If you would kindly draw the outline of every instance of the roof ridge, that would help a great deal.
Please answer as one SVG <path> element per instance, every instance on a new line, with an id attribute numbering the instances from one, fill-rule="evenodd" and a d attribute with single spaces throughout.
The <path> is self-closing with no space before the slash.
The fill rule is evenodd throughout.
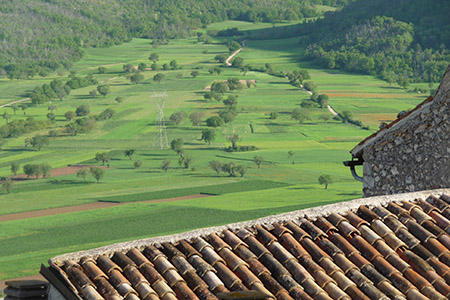
<path id="1" fill-rule="evenodd" d="M 433 195 L 450 194 L 450 188 L 429 190 L 399 194 L 378 196 L 363 198 L 359 198 L 347 201 L 316 207 L 308 208 L 286 213 L 264 217 L 253 220 L 199 229 L 171 235 L 148 238 L 127 242 L 118 243 L 84 251 L 74 252 L 54 257 L 48 260 L 52 264 L 59 264 L 66 260 L 72 260 L 77 261 L 85 256 L 97 256 L 112 253 L 118 251 L 127 251 L 133 248 L 143 248 L 149 244 L 158 245 L 167 242 L 174 243 L 182 239 L 188 240 L 199 237 L 223 231 L 227 229 L 231 230 L 248 227 L 253 227 L 256 225 L 271 225 L 274 223 L 298 219 L 307 216 L 313 219 L 322 216 L 327 216 L 333 213 L 343 213 L 349 211 L 356 210 L 361 206 L 366 206 L 373 207 L 383 205 L 395 201 L 412 201 L 416 199 L 423 198 Z"/>

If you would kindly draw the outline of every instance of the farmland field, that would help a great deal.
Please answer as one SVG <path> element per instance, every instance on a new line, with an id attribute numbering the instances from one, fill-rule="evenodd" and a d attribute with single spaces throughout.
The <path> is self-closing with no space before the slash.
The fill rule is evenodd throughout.
<path id="1" fill-rule="evenodd" d="M 74 174 L 42 179 L 15 181 L 10 193 L 0 192 L 0 215 L 102 201 L 134 202 L 203 193 L 218 194 L 212 197 L 162 203 L 131 203 L 122 206 L 0 223 L 0 279 L 36 274 L 40 264 L 52 256 L 128 240 L 175 233 L 197 228 L 231 223 L 304 208 L 361 197 L 361 185 L 351 177 L 349 170 L 341 162 L 350 159 L 349 150 L 378 127 L 379 123 L 393 120 L 399 111 L 409 109 L 424 100 L 425 96 L 392 86 L 374 77 L 349 74 L 315 68 L 306 61 L 296 39 L 289 39 L 248 41 L 239 55 L 246 63 L 256 68 L 269 63 L 278 71 L 308 70 L 320 93 L 329 94 L 329 104 L 339 112 L 347 110 L 372 130 L 367 130 L 331 119 L 326 123 L 318 117 L 329 113 L 327 109 L 312 108 L 309 119 L 302 123 L 291 119 L 291 112 L 310 97 L 308 93 L 290 84 L 287 79 L 256 71 L 249 71 L 245 75 L 236 68 L 222 67 L 220 75 L 210 74 L 209 69 L 220 65 L 213 59 L 219 54 L 229 54 L 226 45 L 216 38 L 212 44 L 199 43 L 196 38 L 178 39 L 153 49 L 148 39 L 134 39 L 129 43 L 104 49 L 86 49 L 84 58 L 72 66 L 78 77 L 92 74 L 99 84 L 109 84 L 111 92 L 104 97 L 88 95 L 97 85 L 73 90 L 63 101 L 54 100 L 56 119 L 41 130 L 2 140 L 0 155 L 0 176 L 11 176 L 10 165 L 15 162 L 22 166 L 28 163 L 48 163 L 54 168 L 77 164 L 102 165 L 94 159 L 97 152 L 109 152 L 111 166 L 99 184 L 90 176 L 86 181 Z M 204 89 L 215 81 L 223 81 L 235 76 L 241 80 L 256 80 L 256 86 L 225 93 L 224 98 L 237 94 L 237 117 L 233 122 L 215 129 L 216 138 L 210 145 L 201 140 L 202 130 L 208 128 L 204 122 L 197 128 L 187 119 L 178 125 L 168 120 L 172 113 L 183 110 L 187 115 L 200 110 L 206 119 L 225 107 L 221 102 L 203 99 Z M 188 169 L 178 165 L 179 156 L 172 150 L 152 149 L 153 139 L 157 130 L 155 126 L 156 111 L 155 104 L 160 98 L 151 96 L 165 92 L 167 96 L 164 111 L 167 127 L 168 142 L 181 137 L 184 142 L 184 155 L 195 159 Z M 68 123 L 64 115 L 82 105 L 89 105 L 91 115 L 97 115 L 109 107 L 116 112 L 111 119 L 96 122 L 96 127 L 90 132 L 69 136 L 64 129 Z M 55 78 L 68 79 L 69 71 L 62 74 L 17 81 L 0 77 L 0 105 L 26 98 L 34 87 L 47 83 Z M 123 70 L 123 64 L 151 63 L 148 58 L 151 52 L 159 53 L 159 67 L 176 60 L 181 68 L 176 70 L 145 70 L 142 83 L 132 84 Z M 15 114 L 10 107 L 1 108 L 0 113 L 7 111 L 10 115 L 9 122 L 32 117 L 38 120 L 46 120 L 48 104 L 26 108 L 26 117 L 20 108 Z M 232 177 L 225 173 L 218 174 L 207 166 L 213 160 L 245 166 L 246 171 L 243 177 Z M 40 151 L 24 146 L 26 139 L 38 134 L 48 135 L 53 129 L 58 132 Z M 272 24 L 256 24 L 241 22 L 225 22 L 211 25 L 215 30 L 237 27 L 247 30 L 270 28 Z M 232 144 L 226 138 L 234 134 L 239 135 L 238 146 L 255 146 L 257 150 L 245 152 L 228 152 L 224 149 Z M 316 182 L 320 174 L 330 174 L 334 181 L 327 190 Z M 167 173 L 160 168 L 165 159 L 172 163 Z M 136 149 L 131 160 L 123 154 L 126 149 Z M 157 72 L 165 75 L 159 84 L 152 79 Z M 254 155 L 264 159 L 260 168 L 253 162 Z M 106 68 L 105 74 L 98 74 L 99 65 Z M 268 118 L 271 112 L 279 113 L 276 119 Z M 143 162 L 139 169 L 132 165 L 137 161 Z M 122 97 L 124 102 L 116 103 L 115 97 Z M 191 71 L 199 71 L 195 79 Z"/>

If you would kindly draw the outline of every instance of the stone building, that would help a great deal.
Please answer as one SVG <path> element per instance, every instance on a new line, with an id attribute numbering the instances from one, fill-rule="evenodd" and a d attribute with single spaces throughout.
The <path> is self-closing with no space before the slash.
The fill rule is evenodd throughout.
<path id="1" fill-rule="evenodd" d="M 345 165 L 351 167 L 353 176 L 363 182 L 363 192 L 365 197 L 369 196 L 393 194 L 439 188 L 450 187 L 450 64 L 434 96 L 428 98 L 411 111 L 405 114 L 364 140 L 351 150 L 352 161 L 344 162 Z M 354 165 L 363 165 L 363 177 L 356 176 Z"/>

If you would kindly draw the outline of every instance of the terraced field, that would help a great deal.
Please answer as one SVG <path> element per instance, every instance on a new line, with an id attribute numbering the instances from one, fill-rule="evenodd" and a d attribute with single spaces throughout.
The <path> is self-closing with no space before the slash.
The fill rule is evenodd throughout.
<path id="1" fill-rule="evenodd" d="M 35 180 L 15 181 L 10 194 L 0 191 L 0 215 L 103 201 L 131 202 L 206 193 L 218 194 L 212 197 L 163 203 L 131 203 L 122 206 L 22 220 L 0 222 L 0 239 L 5 246 L 0 248 L 0 279 L 18 277 L 36 273 L 40 264 L 50 257 L 70 251 L 76 251 L 121 241 L 180 232 L 196 228 L 230 223 L 313 206 L 361 197 L 361 185 L 353 179 L 341 162 L 350 158 L 348 151 L 363 138 L 373 132 L 332 119 L 326 123 L 318 118 L 323 114 L 330 114 L 327 109 L 311 109 L 311 120 L 300 123 L 291 119 L 291 112 L 310 96 L 306 92 L 289 84 L 287 79 L 253 71 L 243 75 L 238 69 L 223 67 L 220 75 L 208 73 L 209 68 L 220 65 L 213 58 L 218 54 L 229 52 L 222 40 L 216 39 L 213 44 L 198 43 L 196 37 L 180 40 L 171 40 L 169 44 L 153 49 L 148 39 L 135 39 L 129 43 L 105 49 L 85 49 L 86 56 L 72 67 L 80 77 L 91 73 L 102 84 L 107 83 L 112 90 L 105 98 L 88 96 L 95 85 L 75 90 L 63 101 L 54 101 L 56 120 L 44 129 L 15 138 L 3 139 L 0 154 L 0 176 L 11 176 L 10 163 L 48 163 L 54 168 L 77 164 L 100 164 L 93 159 L 97 152 L 109 152 L 112 165 L 98 185 L 91 176 L 85 181 L 74 174 Z M 330 95 L 330 104 L 339 112 L 350 110 L 356 118 L 375 129 L 381 121 L 393 120 L 398 111 L 410 108 L 424 99 L 424 95 L 412 94 L 372 77 L 347 74 L 314 68 L 306 61 L 296 39 L 249 41 L 239 55 L 248 65 L 259 66 L 269 63 L 277 70 L 291 71 L 306 67 L 321 92 Z M 205 121 L 198 128 L 186 120 L 179 125 L 166 121 L 168 140 L 183 138 L 185 155 L 194 157 L 194 163 L 187 169 L 178 165 L 178 156 L 173 150 L 156 150 L 152 148 L 156 114 L 154 93 L 166 92 L 168 96 L 164 112 L 167 121 L 172 113 L 202 111 L 205 119 L 224 108 L 222 102 L 207 101 L 203 98 L 204 88 L 213 82 L 226 80 L 231 77 L 255 81 L 257 86 L 227 93 L 237 95 L 239 114 L 232 123 L 216 129 L 216 138 L 210 145 L 201 140 L 202 130 L 207 128 Z M 82 104 L 90 105 L 91 115 L 96 115 L 109 107 L 117 113 L 108 121 L 99 121 L 92 132 L 69 136 L 64 132 L 66 112 Z M 33 88 L 60 76 L 54 74 L 46 78 L 12 81 L 0 76 L 0 105 L 26 97 Z M 159 52 L 161 66 L 175 59 L 181 70 L 143 71 L 144 79 L 139 85 L 132 84 L 121 67 L 125 64 L 150 63 L 148 57 L 151 52 Z M 207 166 L 211 160 L 244 165 L 247 171 L 242 178 L 216 173 Z M 49 105 L 29 106 L 25 117 L 20 109 L 14 115 L 11 108 L 1 108 L 0 112 L 9 111 L 11 121 L 28 117 L 45 120 Z M 40 152 L 24 146 L 24 141 L 38 133 L 47 135 L 52 129 L 59 132 Z M 247 30 L 271 28 L 272 24 L 254 24 L 239 22 L 226 22 L 212 25 L 215 30 L 238 26 Z M 226 138 L 232 134 L 239 134 L 238 145 L 254 145 L 258 150 L 247 152 L 225 152 L 230 143 Z M 327 190 L 316 182 L 320 174 L 330 174 L 334 180 Z M 160 169 L 163 160 L 172 162 L 168 173 Z M 253 161 L 255 154 L 265 159 L 259 169 Z M 136 149 L 132 161 L 123 154 L 126 149 Z M 164 79 L 158 84 L 152 78 L 157 73 L 164 73 Z M 134 169 L 133 162 L 142 161 L 142 168 Z M 269 119 L 270 112 L 278 112 L 278 119 Z M 98 74 L 98 65 L 106 68 L 105 74 Z M 191 75 L 193 69 L 200 73 L 195 79 Z M 124 101 L 117 104 L 115 97 L 123 97 Z M 295 153 L 293 157 L 288 157 L 288 150 Z M 68 71 L 60 79 L 67 80 Z"/>

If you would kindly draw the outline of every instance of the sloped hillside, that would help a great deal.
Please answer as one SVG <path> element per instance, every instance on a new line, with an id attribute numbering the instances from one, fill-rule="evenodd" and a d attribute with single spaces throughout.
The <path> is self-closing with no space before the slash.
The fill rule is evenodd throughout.
<path id="1" fill-rule="evenodd" d="M 348 5 L 340 11 L 326 13 L 324 18 L 312 23 L 303 25 L 298 28 L 297 34 L 302 36 L 305 43 L 308 47 L 307 56 L 324 67 L 366 74 L 375 74 L 389 82 L 397 82 L 404 86 L 409 81 L 438 81 L 445 70 L 450 60 L 450 22 L 448 22 L 448 13 L 450 9 L 450 2 L 445 0 L 428 1 L 424 0 L 401 0 L 395 1 L 373 0 L 358 0 Z"/>
<path id="2" fill-rule="evenodd" d="M 112 0 L 108 1 L 98 0 L 34 0 L 22 1 L 6 0 L 0 2 L 0 70 L 11 79 L 18 79 L 48 72 L 62 66 L 68 69 L 72 63 L 83 55 L 82 47 L 105 47 L 128 41 L 133 37 L 145 37 L 162 39 L 184 37 L 190 34 L 192 29 L 214 22 L 230 19 L 257 22 L 273 22 L 283 20 L 296 20 L 321 14 L 310 5 L 314 3 L 330 2 L 335 5 L 344 5 L 347 0 L 310 0 L 306 1 L 280 0 L 275 1 L 253 0 L 238 1 L 234 0 L 179 0 L 175 1 L 165 0 Z"/>

